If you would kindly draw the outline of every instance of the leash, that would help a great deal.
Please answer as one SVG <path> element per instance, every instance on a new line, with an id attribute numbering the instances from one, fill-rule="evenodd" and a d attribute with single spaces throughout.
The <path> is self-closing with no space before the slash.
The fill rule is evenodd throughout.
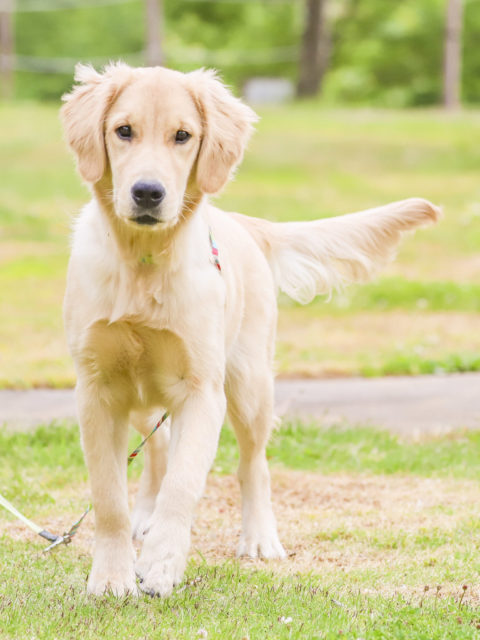
<path id="1" fill-rule="evenodd" d="M 90 503 L 82 515 L 72 526 L 69 530 L 61 536 L 57 536 L 48 547 L 44 549 L 45 554 L 60 544 L 69 544 L 86 516 L 92 509 L 93 505 Z M 166 420 L 169 416 L 169 412 L 165 412 L 160 420 L 156 424 L 152 430 L 142 442 L 130 454 L 127 459 L 127 468 L 131 464 L 143 448 L 146 443 Z"/>
<path id="2" fill-rule="evenodd" d="M 92 505 L 90 503 L 77 521 L 71 526 L 69 530 L 61 535 L 57 535 L 43 528 L 28 518 L 15 508 L 5 497 L 0 494 L 0 505 L 2 506 L 25 524 L 38 535 L 52 543 L 44 549 L 45 554 L 61 544 L 68 545 L 77 532 L 84 519 L 92 509 Z M 127 466 L 129 466 L 143 448 L 146 443 L 163 424 L 169 416 L 169 412 L 165 412 L 162 417 L 156 424 L 149 434 L 127 458 Z"/>
<path id="3" fill-rule="evenodd" d="M 0 494 L 0 505 L 12 513 L 16 518 L 20 520 L 36 533 L 47 540 L 53 542 L 57 540 L 57 536 L 44 529 L 36 524 L 31 520 L 25 516 L 14 507 L 4 496 Z"/>
<path id="4" fill-rule="evenodd" d="M 78 520 L 71 526 L 69 530 L 61 535 L 54 534 L 43 528 L 28 518 L 15 508 L 13 504 L 0 494 L 0 506 L 2 506 L 36 533 L 52 543 L 44 549 L 45 554 L 61 544 L 68 545 L 77 532 L 84 519 L 92 509 L 92 504 L 89 504 Z M 127 458 L 127 465 L 128 467 L 141 451 L 146 443 L 166 420 L 170 414 L 166 411 L 149 434 Z M 211 250 L 211 259 L 212 263 L 221 274 L 222 269 L 219 259 L 219 251 L 211 227 L 209 227 L 209 238 Z M 151 256 L 144 256 L 140 261 L 149 264 L 153 261 Z"/>

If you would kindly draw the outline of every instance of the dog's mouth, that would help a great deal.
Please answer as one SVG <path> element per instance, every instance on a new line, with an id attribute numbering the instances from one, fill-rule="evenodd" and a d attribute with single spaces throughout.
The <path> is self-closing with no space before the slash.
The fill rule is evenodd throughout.
<path id="1" fill-rule="evenodd" d="M 150 225 L 150 226 L 160 223 L 159 219 L 148 214 L 143 215 L 131 218 L 129 219 L 133 222 L 140 225 Z"/>

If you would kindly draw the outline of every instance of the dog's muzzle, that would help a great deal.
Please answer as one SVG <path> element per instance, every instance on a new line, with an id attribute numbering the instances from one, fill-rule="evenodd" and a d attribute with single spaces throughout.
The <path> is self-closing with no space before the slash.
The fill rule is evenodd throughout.
<path id="1" fill-rule="evenodd" d="M 161 219 L 154 213 L 166 196 L 166 191 L 163 185 L 159 182 L 155 181 L 139 180 L 131 187 L 131 196 L 134 203 L 137 214 L 130 219 L 141 225 L 153 225 L 159 223 Z"/>
<path id="2" fill-rule="evenodd" d="M 159 218 L 152 216 L 148 214 L 142 214 L 144 215 L 134 216 L 130 218 L 130 221 L 140 225 L 147 225 L 152 226 L 157 224 L 160 222 Z"/>

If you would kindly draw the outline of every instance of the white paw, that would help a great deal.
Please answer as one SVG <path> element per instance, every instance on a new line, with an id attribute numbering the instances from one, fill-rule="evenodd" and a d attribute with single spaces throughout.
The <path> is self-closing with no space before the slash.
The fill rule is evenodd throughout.
<path id="1" fill-rule="evenodd" d="M 131 517 L 132 527 L 132 537 L 134 540 L 143 541 L 144 538 L 150 527 L 153 512 L 155 504 L 155 497 L 151 500 L 144 498 L 138 498 L 133 509 Z"/>
<path id="2" fill-rule="evenodd" d="M 110 593 L 117 597 L 122 597 L 127 595 L 138 596 L 138 589 L 136 582 L 135 574 L 132 568 L 128 575 L 124 575 L 120 572 L 112 572 L 107 575 L 101 572 L 91 572 L 87 585 L 87 593 L 97 596 L 101 596 L 105 594 Z"/>
<path id="3" fill-rule="evenodd" d="M 136 572 L 140 579 L 140 589 L 149 595 L 165 597 L 169 596 L 172 592 L 174 587 L 181 582 L 185 569 L 186 563 L 186 559 L 185 555 L 177 552 L 170 552 L 159 555 L 152 561 L 141 557 L 137 563 L 136 568 Z"/>
<path id="4" fill-rule="evenodd" d="M 286 557 L 286 553 L 278 537 L 276 530 L 270 531 L 257 531 L 242 533 L 237 549 L 237 557 L 247 556 L 253 558 L 261 557 L 267 559 L 280 559 Z"/>
<path id="5" fill-rule="evenodd" d="M 153 524 L 145 538 L 141 554 L 135 566 L 136 573 L 140 580 L 140 589 L 150 595 L 164 597 L 170 595 L 174 587 L 181 582 L 185 569 L 190 540 L 190 532 L 188 528 L 181 526 L 164 518 L 158 525 Z"/>
<path id="6" fill-rule="evenodd" d="M 98 597 L 109 592 L 118 597 L 130 594 L 137 597 L 138 593 L 134 568 L 135 553 L 127 533 L 127 540 L 125 544 L 116 537 L 97 541 L 92 566 L 87 585 L 87 592 Z"/>

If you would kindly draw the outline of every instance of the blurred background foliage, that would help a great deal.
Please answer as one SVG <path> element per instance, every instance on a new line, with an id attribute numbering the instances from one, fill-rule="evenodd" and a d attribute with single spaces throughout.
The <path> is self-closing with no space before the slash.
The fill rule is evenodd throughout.
<path id="1" fill-rule="evenodd" d="M 322 94 L 324 101 L 396 107 L 438 104 L 442 98 L 442 70 L 445 27 L 446 0 L 322 0 L 328 48 Z M 163 0 L 163 48 L 166 64 L 185 71 L 202 65 L 218 67 L 226 80 L 240 88 L 248 78 L 255 76 L 281 76 L 297 81 L 302 35 L 305 27 L 308 3 L 301 0 Z M 47 10 L 59 5 L 59 0 L 15 0 L 14 28 L 16 56 L 15 95 L 22 98 L 55 99 L 70 86 L 73 59 L 91 61 L 98 66 L 109 59 L 120 57 L 137 64 L 144 63 L 145 2 L 139 0 L 123 1 L 76 2 L 81 8 Z M 477 45 L 480 28 L 480 0 L 465 0 L 463 10 L 462 77 L 463 103 L 480 102 L 480 49 Z M 42 69 L 56 73 L 39 73 Z"/>

